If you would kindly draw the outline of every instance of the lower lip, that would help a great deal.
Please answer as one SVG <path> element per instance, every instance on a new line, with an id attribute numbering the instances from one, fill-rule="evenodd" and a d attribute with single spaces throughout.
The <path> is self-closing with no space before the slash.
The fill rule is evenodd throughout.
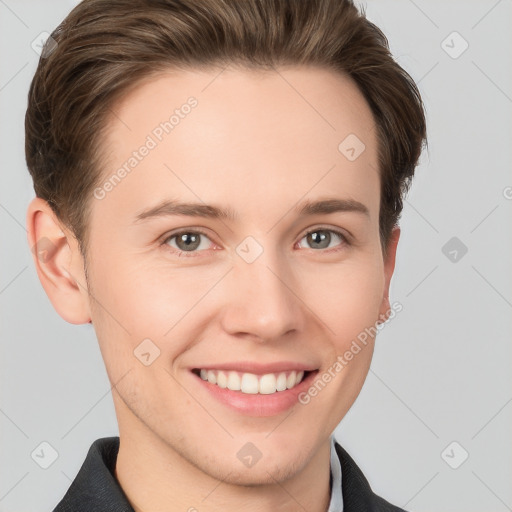
<path id="1" fill-rule="evenodd" d="M 220 402 L 239 413 L 250 416 L 263 417 L 273 416 L 281 413 L 289 409 L 298 402 L 298 395 L 309 387 L 318 371 L 312 371 L 294 388 L 276 392 L 272 394 L 248 394 L 223 388 L 204 380 L 193 372 L 191 372 L 193 376 L 203 388 L 212 396 Z"/>

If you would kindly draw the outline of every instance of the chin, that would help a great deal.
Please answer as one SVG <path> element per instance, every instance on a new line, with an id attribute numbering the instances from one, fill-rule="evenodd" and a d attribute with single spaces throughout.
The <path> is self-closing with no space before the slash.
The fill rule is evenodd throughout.
<path id="1" fill-rule="evenodd" d="M 227 484 L 250 487 L 256 487 L 264 485 L 270 485 L 284 482 L 293 477 L 300 469 L 299 465 L 293 461 L 287 460 L 283 460 L 281 464 L 278 464 L 274 461 L 266 463 L 261 459 L 253 467 L 240 469 L 240 465 L 231 463 L 225 466 L 221 473 L 213 468 L 204 468 L 210 475 L 222 481 Z"/>
<path id="2" fill-rule="evenodd" d="M 264 449 L 265 453 L 258 454 L 253 453 L 255 458 L 247 460 L 245 455 L 252 452 L 250 448 L 243 451 L 237 448 L 233 458 L 225 453 L 212 453 L 206 460 L 204 459 L 197 465 L 199 469 L 215 478 L 228 484 L 248 486 L 248 487 L 272 484 L 286 481 L 302 470 L 308 461 L 307 455 L 304 450 L 298 449 L 283 451 Z"/>

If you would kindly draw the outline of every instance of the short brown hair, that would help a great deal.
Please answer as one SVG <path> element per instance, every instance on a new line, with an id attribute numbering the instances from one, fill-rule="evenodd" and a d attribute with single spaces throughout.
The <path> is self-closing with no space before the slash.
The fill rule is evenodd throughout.
<path id="1" fill-rule="evenodd" d="M 100 140 L 115 101 L 143 80 L 172 67 L 203 67 L 235 63 L 252 68 L 273 68 L 280 65 L 307 65 L 320 66 L 348 75 L 354 80 L 371 108 L 378 130 L 381 197 L 379 220 L 381 242 L 384 252 L 393 228 L 398 222 L 403 206 L 403 196 L 408 190 L 426 138 L 426 125 L 423 105 L 418 89 L 409 74 L 394 61 L 385 35 L 358 10 L 351 0 L 83 0 L 51 34 L 53 50 L 46 44 L 30 88 L 25 123 L 27 165 L 32 176 L 36 195 L 48 201 L 57 217 L 71 228 L 85 256 L 88 237 L 87 223 L 94 189 L 101 180 Z"/>

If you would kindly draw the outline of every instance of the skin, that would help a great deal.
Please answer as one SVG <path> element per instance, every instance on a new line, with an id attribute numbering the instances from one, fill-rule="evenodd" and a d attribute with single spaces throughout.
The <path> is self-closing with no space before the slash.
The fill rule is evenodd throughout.
<path id="1" fill-rule="evenodd" d="M 115 474 L 136 511 L 221 510 L 296 511 L 299 504 L 310 512 L 326 511 L 329 501 L 329 437 L 358 396 L 368 372 L 373 351 L 374 339 L 309 403 L 273 416 L 256 417 L 239 414 L 212 398 L 189 371 L 191 367 L 240 360 L 268 363 L 285 360 L 312 364 L 324 373 L 363 331 L 390 313 L 388 295 L 400 230 L 395 228 L 384 259 L 379 238 L 380 190 L 377 157 L 376 127 L 369 106 L 351 79 L 328 70 L 305 66 L 263 72 L 238 68 L 170 71 L 139 85 L 116 104 L 103 145 L 106 157 L 104 176 L 108 179 L 144 142 L 148 134 L 193 95 L 199 103 L 103 200 L 92 199 L 86 281 L 83 261 L 73 234 L 57 220 L 46 202 L 36 197 L 29 205 L 27 219 L 30 246 L 45 237 L 55 246 L 44 261 L 34 257 L 39 278 L 56 311 L 67 321 L 78 325 L 92 320 L 111 384 L 121 439 Z M 172 215 L 133 224 L 135 215 L 165 199 L 201 202 L 231 208 L 239 215 L 236 221 Z M 299 203 L 332 197 L 360 201 L 370 213 L 340 212 L 301 217 L 293 210 Z M 175 231 L 197 228 L 206 232 L 193 256 L 179 255 L 176 237 L 158 245 Z M 353 132 L 367 147 L 354 162 L 337 151 L 341 140 Z M 333 234 L 326 249 L 305 237 L 311 228 L 336 229 L 350 235 L 350 244 Z M 147 337 L 160 349 L 160 356 L 147 367 L 134 356 L 134 349 Z M 254 262 L 248 264 L 235 250 L 250 235 L 264 250 Z M 249 469 L 235 455 L 249 441 L 261 451 L 263 457 Z"/>

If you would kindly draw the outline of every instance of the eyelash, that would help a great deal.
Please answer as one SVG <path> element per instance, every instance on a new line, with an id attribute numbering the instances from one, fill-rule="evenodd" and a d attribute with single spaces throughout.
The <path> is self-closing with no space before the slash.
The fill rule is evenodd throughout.
<path id="1" fill-rule="evenodd" d="M 160 245 L 162 246 L 166 245 L 170 252 L 181 257 L 197 257 L 198 253 L 203 251 L 182 251 L 171 247 L 167 245 L 170 240 L 183 234 L 201 234 L 208 238 L 208 234 L 200 229 L 194 229 L 188 229 L 173 233 L 163 239 Z M 347 236 L 342 232 L 335 229 L 324 227 L 317 227 L 304 233 L 300 240 L 312 233 L 319 231 L 326 231 L 336 234 L 343 242 L 337 247 L 344 246 L 350 246 L 351 244 Z M 337 252 L 341 248 L 330 248 L 317 251 L 314 249 L 310 249 L 316 252 Z"/>

